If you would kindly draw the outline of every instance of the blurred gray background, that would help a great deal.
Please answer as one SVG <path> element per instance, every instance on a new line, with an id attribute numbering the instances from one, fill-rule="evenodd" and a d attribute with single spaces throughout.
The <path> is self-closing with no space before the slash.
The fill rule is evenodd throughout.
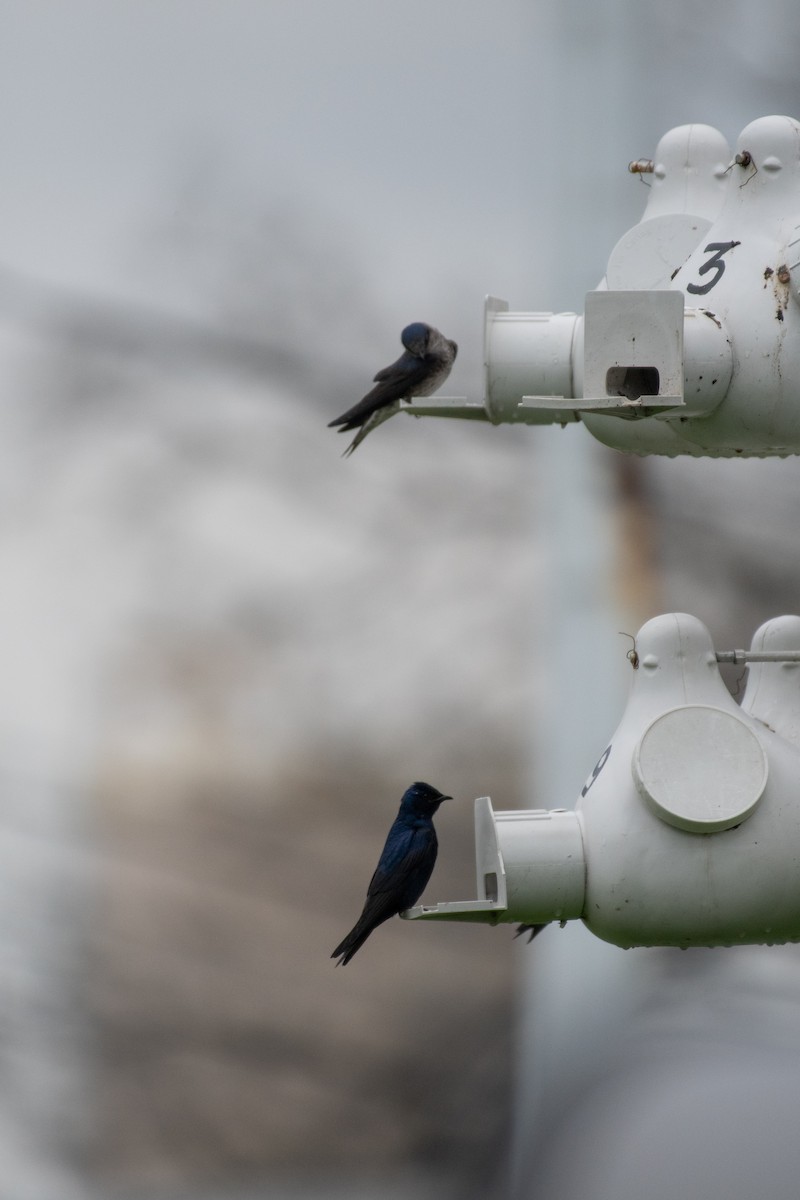
<path id="1" fill-rule="evenodd" d="M 434 322 L 461 347 L 446 393 L 480 396 L 482 299 L 490 291 L 522 310 L 581 310 L 616 240 L 640 217 L 645 194 L 626 163 L 652 154 L 662 133 L 689 120 L 717 125 L 731 142 L 751 119 L 774 112 L 800 117 L 800 10 L 778 0 L 543 2 L 252 0 L 0 0 L 0 564 L 0 1200 L 506 1195 L 512 1142 L 519 1163 L 519 1032 L 536 992 L 519 981 L 548 951 L 514 945 L 510 929 L 390 923 L 340 972 L 328 954 L 352 923 L 402 790 L 422 777 L 457 797 L 438 817 L 442 848 L 429 899 L 474 896 L 471 798 L 490 793 L 496 807 L 571 804 L 574 796 L 535 796 L 534 727 L 543 696 L 565 715 L 580 679 L 554 680 L 537 668 L 549 502 L 536 480 L 553 445 L 586 442 L 587 432 L 395 420 L 346 461 L 328 421 L 361 396 L 376 370 L 399 354 L 399 330 L 412 319 Z M 709 1048 L 708 1012 L 737 1011 L 710 1049 L 736 1078 L 696 1103 L 765 1113 L 764 1092 L 792 1114 L 798 1095 L 795 949 L 647 956 L 636 1044 L 619 1055 L 616 1076 L 587 1050 L 552 1103 L 521 1177 L 544 1195 L 614 1196 L 692 1195 L 701 1161 L 728 1162 L 744 1136 L 732 1118 L 715 1153 L 696 1130 L 675 1128 L 688 1089 L 646 1085 L 659 1045 L 677 1070 L 661 1012 Z M 764 618 L 798 610 L 797 462 L 631 461 L 594 445 L 590 459 L 606 483 L 615 631 L 672 608 L 700 616 L 721 646 L 745 645 Z M 710 1175 L 699 1195 L 793 1195 L 794 1165 L 761 1139 L 776 1184 Z M 725 1052 L 777 1014 L 773 1080 L 749 1042 L 736 1072 Z M 650 1152 L 660 1141 L 681 1146 L 681 1179 Z M 598 756 L 595 744 L 575 746 L 575 772 L 582 779 Z M 619 1137 L 635 1119 L 651 1125 L 621 1153 Z M 792 1134 L 770 1125 L 784 1150 Z"/>

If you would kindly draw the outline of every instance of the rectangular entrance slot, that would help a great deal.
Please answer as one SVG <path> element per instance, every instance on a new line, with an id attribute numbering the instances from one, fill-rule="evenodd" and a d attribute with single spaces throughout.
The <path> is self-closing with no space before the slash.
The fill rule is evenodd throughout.
<path id="1" fill-rule="evenodd" d="M 643 396 L 659 396 L 660 374 L 658 369 L 653 366 L 613 366 L 608 369 L 606 375 L 606 394 L 610 396 L 619 397 L 629 400 L 638 400 Z"/>

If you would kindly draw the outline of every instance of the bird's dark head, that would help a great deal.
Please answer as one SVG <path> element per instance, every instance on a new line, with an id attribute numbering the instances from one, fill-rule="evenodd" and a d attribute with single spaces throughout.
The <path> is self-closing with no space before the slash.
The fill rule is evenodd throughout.
<path id="1" fill-rule="evenodd" d="M 437 810 L 441 802 L 452 797 L 442 793 L 432 786 L 423 782 L 415 782 L 406 790 L 400 806 L 405 810 L 421 816 L 427 815 L 432 816 Z"/>
<path id="2" fill-rule="evenodd" d="M 429 325 L 423 322 L 414 322 L 404 328 L 401 334 L 401 340 L 403 345 L 408 352 L 418 357 L 424 357 L 427 352 L 432 329 Z"/>

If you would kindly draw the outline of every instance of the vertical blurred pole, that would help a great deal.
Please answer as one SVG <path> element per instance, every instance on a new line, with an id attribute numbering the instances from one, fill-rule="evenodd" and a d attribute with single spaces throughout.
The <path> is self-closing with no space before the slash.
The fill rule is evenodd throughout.
<path id="1" fill-rule="evenodd" d="M 529 805 L 572 808 L 589 773 L 604 749 L 622 711 L 630 670 L 625 654 L 631 645 L 618 631 L 634 632 L 640 623 L 620 606 L 616 578 L 619 533 L 615 508 L 615 470 L 619 457 L 597 445 L 583 428 L 536 430 L 533 500 L 536 543 L 544 552 L 531 657 L 538 705 L 531 740 Z M 557 116 L 536 126 L 535 162 L 557 164 L 557 173 L 542 176 L 531 218 L 536 223 L 538 252 L 530 271 L 538 307 L 582 311 L 585 292 L 597 286 L 614 243 L 639 216 L 643 202 L 631 189 L 626 164 L 651 144 L 639 134 L 647 125 L 647 106 L 660 103 L 639 92 L 631 104 L 631 75 L 637 16 L 623 0 L 612 0 L 601 10 L 546 2 L 529 12 L 528 34 L 537 62 L 532 103 L 541 110 L 546 98 L 558 97 Z M 634 960 L 590 936 L 579 922 L 548 929 L 530 946 L 520 941 L 515 1106 L 511 1169 L 513 1197 L 528 1196 L 538 1137 L 545 1136 L 548 1117 L 568 1095 L 606 1035 L 616 1028 L 632 991 L 622 979 Z M 591 92 L 602 78 L 601 127 L 597 124 L 598 97 Z"/>
<path id="2" fill-rule="evenodd" d="M 615 456 L 597 446 L 582 428 L 545 430 L 536 458 L 535 518 L 543 568 L 532 649 L 532 667 L 537 679 L 538 710 L 531 745 L 531 806 L 573 808 L 587 776 L 607 744 L 622 710 L 631 668 L 625 656 L 630 644 L 617 631 L 634 628 L 620 611 L 615 586 L 618 544 L 615 505 Z M 571 1090 L 594 1050 L 617 1025 L 630 993 L 623 983 L 626 956 L 592 937 L 579 922 L 562 929 L 548 927 L 530 947 L 520 942 L 517 1041 L 517 1083 L 512 1158 L 512 1196 L 529 1196 L 528 1181 L 539 1134 L 546 1128 L 548 1115 Z"/>
<path id="3" fill-rule="evenodd" d="M 0 992 L 4 1012 L 0 1037 L 0 1156 L 3 1165 L 0 1195 L 28 1200 L 87 1200 L 91 1192 L 78 1167 L 88 1139 L 88 1043 L 83 978 L 86 970 L 85 911 L 87 900 L 88 846 L 85 839 L 84 787 L 68 776 L 56 778 L 40 770 L 35 757 L 16 756 L 6 748 L 2 758 L 0 821 Z"/>
<path id="4" fill-rule="evenodd" d="M 536 172 L 537 259 L 529 272 L 538 308 L 581 310 L 583 293 L 596 285 L 614 242 L 639 216 L 614 226 L 635 197 L 624 179 L 624 162 L 653 150 L 657 139 L 674 123 L 679 103 L 682 120 L 711 121 L 733 138 L 741 124 L 755 116 L 764 77 L 757 71 L 740 69 L 735 90 L 726 94 L 723 123 L 713 77 L 698 72 L 680 95 L 668 94 L 666 72 L 653 77 L 654 58 L 668 64 L 680 27 L 673 10 L 610 0 L 602 6 L 565 5 L 558 0 L 545 0 L 527 10 L 527 30 L 536 70 L 531 72 L 531 109 L 551 115 L 537 124 L 531 159 Z M 616 631 L 634 631 L 659 609 L 650 600 L 615 586 L 621 536 L 628 536 L 628 554 L 636 554 L 636 540 L 615 519 L 613 475 L 620 458 L 597 446 L 583 429 L 536 430 L 534 516 L 537 544 L 545 552 L 531 666 L 536 675 L 539 709 L 531 742 L 529 804 L 546 807 L 573 806 L 586 777 L 615 730 L 627 689 L 627 643 Z M 563 930 L 548 928 L 531 946 L 520 944 L 517 1040 L 517 1080 L 512 1149 L 512 1197 L 521 1200 L 540 1195 L 536 1164 L 567 1109 L 579 1100 L 599 1070 L 614 1062 L 640 998 L 653 995 L 652 967 L 672 951 L 623 952 L 597 941 L 575 922 Z M 721 54 L 733 55 L 744 44 L 751 63 L 763 62 L 776 30 L 767 16 L 750 29 L 746 9 L 739 3 L 715 32 Z M 737 967 L 757 1005 L 752 951 L 729 955 L 719 994 L 729 1003 Z M 748 1058 L 738 1094 L 728 1064 L 724 1094 L 735 1108 L 749 1095 L 754 1063 Z M 592 1160 L 596 1160 L 598 1126 L 587 1132 L 589 1150 L 577 1195 L 591 1197 Z M 755 1016 L 744 1034 L 733 1017 L 725 1023 L 725 1055 L 764 1022 Z M 691 1124 L 706 1115 L 677 1094 L 673 1106 Z M 720 1025 L 720 1006 L 706 999 L 707 1037 Z M 679 1023 L 664 1055 L 677 1055 L 682 1047 Z M 784 15 L 784 41 L 795 34 L 798 18 Z M 707 958 L 696 955 L 690 960 L 694 985 Z M 641 1195 L 641 1177 L 631 1177 L 626 1195 Z M 561 1144 L 562 1163 L 580 1148 Z M 742 1143 L 743 1159 L 753 1152 L 750 1133 Z M 637 1045 L 647 1045 L 647 1033 L 638 1022 Z M 671 999 L 677 1008 L 684 998 L 680 988 Z M 542 164 L 557 164 L 557 176 L 547 173 Z M 693 1062 L 697 1044 L 684 1053 Z M 662 1129 L 661 1144 L 674 1146 Z M 661 1193 L 675 1193 L 668 1179 Z M 775 1165 L 774 1138 L 767 1143 Z"/>
<path id="5" fill-rule="evenodd" d="M 530 805 L 544 807 L 574 807 L 587 776 L 605 748 L 621 714 L 631 669 L 625 656 L 631 644 L 618 631 L 636 632 L 640 616 L 627 613 L 617 585 L 619 537 L 615 471 L 620 457 L 598 445 L 582 427 L 537 429 L 533 522 L 544 562 L 531 652 L 538 708 L 530 744 Z M 615 240 L 638 218 L 642 203 L 628 187 L 626 163 L 637 154 L 646 117 L 641 103 L 631 104 L 629 64 L 636 38 L 629 5 L 613 0 L 600 11 L 547 3 L 531 19 L 531 40 L 548 51 L 537 56 L 539 89 L 559 97 L 559 118 L 537 132 L 539 160 L 559 163 L 559 175 L 538 193 L 536 217 L 549 235 L 532 272 L 547 308 L 582 310 L 585 291 L 596 288 Z M 619 1028 L 635 993 L 634 960 L 591 936 L 579 922 L 549 928 L 531 945 L 517 942 L 519 968 L 515 1113 L 512 1139 L 511 1192 L 514 1200 L 531 1197 L 537 1152 L 551 1117 L 580 1086 L 597 1055 Z M 602 133 L 593 123 L 597 105 L 589 90 L 603 76 Z M 618 191 L 621 204 L 602 204 L 602 197 Z M 587 154 L 573 152 L 588 141 Z"/>
<path id="6" fill-rule="evenodd" d="M 84 1168 L 92 1134 L 90 1035 L 87 1010 L 88 912 L 92 898 L 94 857 L 89 802 L 96 766 L 105 631 L 110 622 L 99 585 L 93 603 L 87 602 L 86 559 L 94 555 L 93 542 L 69 538 L 80 526 L 69 495 L 56 489 L 42 467 L 52 449 L 42 414 L 57 412 L 55 406 L 24 411 L 26 400 L 37 392 L 19 371 L 23 357 L 11 336 L 0 338 L 0 366 L 7 401 L 0 412 L 0 477 L 2 481 L 0 547 L 3 577 L 0 605 L 0 1014 L 0 1197 L 18 1200 L 88 1200 L 92 1193 Z M 112 571 L 100 560 L 95 567 L 98 586 Z"/>

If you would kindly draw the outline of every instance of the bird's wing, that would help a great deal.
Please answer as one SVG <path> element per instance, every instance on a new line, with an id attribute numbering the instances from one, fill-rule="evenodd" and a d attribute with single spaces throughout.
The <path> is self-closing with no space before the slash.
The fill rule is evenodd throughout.
<path id="1" fill-rule="evenodd" d="M 391 830 L 368 888 L 368 897 L 396 891 L 399 879 L 405 879 L 412 876 L 431 859 L 432 870 L 437 848 L 437 838 L 432 823 L 428 827 L 399 829 L 395 826 Z"/>
<path id="2" fill-rule="evenodd" d="M 391 828 L 369 887 L 363 910 L 355 926 L 333 953 L 332 958 L 344 953 L 343 963 L 349 960 L 372 930 L 384 921 L 414 904 L 422 893 L 431 875 L 437 854 L 437 839 L 432 823 L 427 827 L 412 827 L 398 818 Z"/>
<path id="3" fill-rule="evenodd" d="M 363 423 L 372 413 L 401 399 L 413 396 L 416 388 L 422 385 L 430 375 L 431 365 L 427 361 L 405 352 L 396 362 L 378 372 L 374 378 L 376 386 L 355 405 L 339 417 L 329 423 L 329 427 L 341 426 L 343 431 L 354 429 Z"/>
<path id="4" fill-rule="evenodd" d="M 390 836 L 369 885 L 366 901 L 355 930 L 371 929 L 391 917 L 414 904 L 422 893 L 432 873 L 436 858 L 437 842 L 432 824 L 429 829 L 409 830 L 402 831 L 404 836 Z"/>

